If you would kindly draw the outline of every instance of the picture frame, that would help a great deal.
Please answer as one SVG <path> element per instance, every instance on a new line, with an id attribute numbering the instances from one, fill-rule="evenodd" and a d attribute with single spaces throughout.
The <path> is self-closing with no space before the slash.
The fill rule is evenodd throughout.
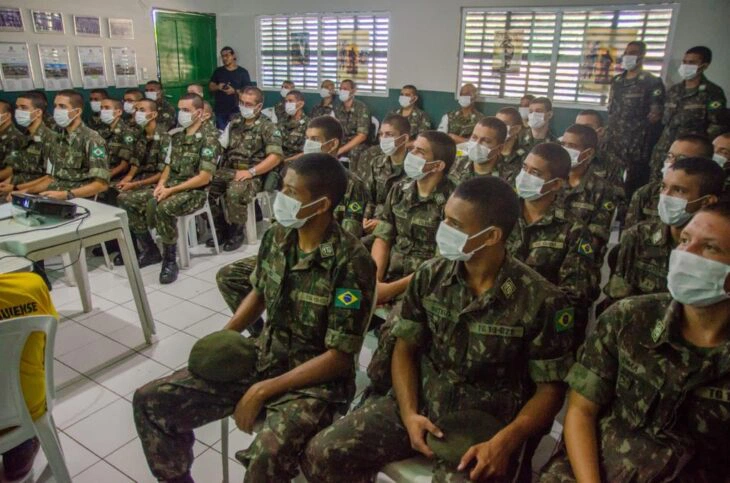
<path id="1" fill-rule="evenodd" d="M 111 56 L 114 79 L 114 85 L 118 88 L 122 88 L 137 87 L 139 83 L 136 50 L 129 47 L 111 47 Z"/>
<path id="2" fill-rule="evenodd" d="M 38 45 L 38 49 L 44 88 L 45 90 L 54 91 L 72 88 L 69 48 L 63 45 Z"/>
<path id="3" fill-rule="evenodd" d="M 36 33 L 63 34 L 65 30 L 63 15 L 61 12 L 31 10 L 31 14 L 34 31 Z"/>
<path id="4" fill-rule="evenodd" d="M 22 15 L 20 8 L 14 7 L 0 7 L 0 32 L 24 32 L 24 27 Z"/>
<path id="5" fill-rule="evenodd" d="M 100 17 L 94 16 L 73 15 L 74 31 L 75 35 L 78 36 L 101 37 L 101 32 Z"/>
<path id="6" fill-rule="evenodd" d="M 104 49 L 102 46 L 77 46 L 76 48 L 81 72 L 82 86 L 85 89 L 104 88 L 108 87 Z"/>
<path id="7" fill-rule="evenodd" d="M 23 42 L 0 42 L 0 79 L 2 83 L 3 90 L 7 92 L 28 91 L 34 88 L 32 64 L 31 63 L 28 44 Z"/>
<path id="8" fill-rule="evenodd" d="M 134 35 L 133 20 L 128 18 L 108 18 L 109 36 L 112 39 L 134 39 Z"/>

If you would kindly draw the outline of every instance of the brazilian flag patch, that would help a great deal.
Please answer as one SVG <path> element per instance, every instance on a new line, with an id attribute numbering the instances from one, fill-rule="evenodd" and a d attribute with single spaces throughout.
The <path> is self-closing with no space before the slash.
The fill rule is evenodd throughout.
<path id="1" fill-rule="evenodd" d="M 101 146 L 97 146 L 91 149 L 91 156 L 95 158 L 102 158 L 106 156 L 105 148 Z"/>
<path id="2" fill-rule="evenodd" d="M 361 290 L 345 288 L 337 288 L 335 294 L 335 308 L 354 309 L 352 310 L 359 309 L 361 303 L 362 295 Z"/>
<path id="3" fill-rule="evenodd" d="M 133 143 L 134 139 L 134 137 L 130 135 L 126 135 L 124 139 L 125 143 L 129 144 Z"/>
<path id="4" fill-rule="evenodd" d="M 604 208 L 609 211 L 614 209 L 615 207 L 614 203 L 610 201 L 606 201 L 604 204 Z"/>
<path id="5" fill-rule="evenodd" d="M 722 106 L 722 102 L 717 100 L 709 103 L 709 108 L 712 109 L 717 109 L 721 107 Z"/>
<path id="6" fill-rule="evenodd" d="M 578 253 L 587 256 L 591 256 L 594 252 L 590 242 L 584 239 L 581 239 L 578 244 Z"/>
<path id="7" fill-rule="evenodd" d="M 572 328 L 574 324 L 574 310 L 571 306 L 570 308 L 566 308 L 559 311 L 555 315 L 555 326 L 556 332 L 560 333 Z"/>
<path id="8" fill-rule="evenodd" d="M 201 154 L 202 156 L 206 156 L 208 157 L 213 155 L 213 151 L 211 148 L 205 147 L 204 149 L 203 147 Z"/>
<path id="9" fill-rule="evenodd" d="M 362 205 L 357 202 L 358 201 L 352 201 L 348 206 L 349 211 L 352 213 L 358 213 L 362 211 Z"/>

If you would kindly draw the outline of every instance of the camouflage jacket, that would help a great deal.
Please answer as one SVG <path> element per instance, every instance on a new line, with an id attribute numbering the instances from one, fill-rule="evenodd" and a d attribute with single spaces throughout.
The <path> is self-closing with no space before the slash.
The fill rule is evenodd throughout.
<path id="1" fill-rule="evenodd" d="M 148 138 L 143 130 L 137 141 L 137 151 L 145 154 L 141 157 L 132 159 L 130 164 L 139 166 L 134 179 L 142 179 L 163 171 L 165 166 L 169 161 L 170 150 L 172 141 L 170 133 L 158 124 L 152 137 Z"/>
<path id="2" fill-rule="evenodd" d="M 285 107 L 286 101 L 283 97 L 282 99 L 273 106 L 274 113 L 276 117 L 277 123 L 279 123 L 288 118 Z"/>
<path id="3" fill-rule="evenodd" d="M 327 105 L 320 103 L 313 108 L 310 114 L 310 118 L 314 118 L 322 116 L 334 116 L 334 103 Z"/>
<path id="4" fill-rule="evenodd" d="M 476 297 L 464 279 L 463 264 L 438 257 L 426 262 L 418 268 L 406 291 L 401 312 L 396 320 L 393 334 L 420 349 L 420 399 L 425 406 L 427 416 L 433 421 L 446 414 L 469 409 L 479 409 L 490 413 L 506 423 L 512 421 L 533 393 L 535 383 L 560 382 L 567 374 L 572 362 L 574 311 L 562 293 L 533 270 L 508 255 L 492 288 Z"/>
<path id="5" fill-rule="evenodd" d="M 158 104 L 158 109 L 157 124 L 168 130 L 174 128 L 177 124 L 177 117 L 175 107 L 172 106 L 167 100 L 163 98 Z"/>
<path id="6" fill-rule="evenodd" d="M 625 299 L 615 304 L 602 314 L 566 380 L 573 390 L 602 407 L 598 420 L 599 461 L 606 481 L 626 482 L 642 481 L 725 481 L 730 473 L 730 460 L 727 456 L 727 436 L 730 432 L 730 341 L 710 349 L 694 347 L 681 337 L 683 306 L 672 300 L 670 294 L 657 294 Z"/>
<path id="7" fill-rule="evenodd" d="M 525 128 L 520 135 L 518 143 L 519 148 L 517 149 L 522 149 L 524 152 L 523 161 L 532 149 L 536 145 L 546 142 L 557 142 L 557 137 L 550 129 L 547 133 L 545 139 L 534 139 L 531 128 Z"/>
<path id="8" fill-rule="evenodd" d="M 627 213 L 625 219 L 624 227 L 625 229 L 635 225 L 643 221 L 655 221 L 659 220 L 658 209 L 658 204 L 661 187 L 661 179 L 647 184 L 635 191 L 629 204 Z"/>
<path id="9" fill-rule="evenodd" d="M 110 135 L 110 129 L 108 125 L 101 121 L 101 117 L 100 113 L 92 112 L 90 116 L 89 115 L 88 127 L 93 130 L 100 134 L 103 138 L 107 139 Z"/>
<path id="10" fill-rule="evenodd" d="M 54 185 L 66 189 L 71 189 L 82 186 L 91 182 L 95 179 L 99 179 L 108 183 L 110 179 L 108 151 L 104 139 L 95 131 L 94 131 L 82 123 L 69 134 L 66 130 L 55 137 L 55 141 L 50 154 L 50 173 L 55 181 Z"/>
<path id="11" fill-rule="evenodd" d="M 670 231 L 670 227 L 664 224 L 659 220 L 641 222 L 624 231 L 621 238 L 618 255 L 614 271 L 604 289 L 604 293 L 610 298 L 616 300 L 634 295 L 653 294 L 667 291 L 667 278 L 669 257 L 674 244 Z"/>
<path id="12" fill-rule="evenodd" d="M 224 150 L 225 163 L 227 167 L 238 169 L 247 169 L 257 164 L 271 154 L 283 156 L 281 132 L 277 126 L 266 117 L 261 115 L 251 124 L 247 124 L 240 114 L 235 114 L 221 137 L 221 143 Z"/>
<path id="13" fill-rule="evenodd" d="M 444 206 L 456 186 L 445 176 L 426 199 L 421 199 L 418 192 L 417 182 L 406 178 L 393 185 L 387 196 L 380 221 L 372 235 L 389 243 L 391 248 L 386 280 L 394 280 L 414 272 L 420 264 L 436 255 L 437 248 L 435 238 L 438 227 L 444 215 Z"/>
<path id="14" fill-rule="evenodd" d="M 363 134 L 368 137 L 370 131 L 371 117 L 368 107 L 361 101 L 354 99 L 352 107 L 349 111 L 345 110 L 343 103 L 336 103 L 334 110 L 334 117 L 340 121 L 344 132 L 343 144 L 345 144 L 354 138 L 355 134 Z"/>
<path id="15" fill-rule="evenodd" d="M 382 154 L 373 158 L 369 165 L 370 168 L 365 181 L 367 187 L 368 195 L 364 217 L 369 219 L 374 218 L 379 218 L 382 213 L 384 203 L 389 192 L 393 185 L 405 178 L 405 173 L 402 164 L 398 165 L 393 163 L 388 155 Z"/>
<path id="16" fill-rule="evenodd" d="M 454 134 L 462 137 L 469 138 L 472 134 L 473 130 L 476 125 L 486 115 L 476 110 L 468 116 L 464 116 L 462 110 L 459 109 L 446 114 L 448 125 L 447 133 Z"/>
<path id="17" fill-rule="evenodd" d="M 424 111 L 417 107 L 414 107 L 411 112 L 406 118 L 409 122 L 411 127 L 410 134 L 410 139 L 414 139 L 421 133 L 431 129 L 432 125 L 430 118 Z M 390 112 L 390 114 L 394 114 L 403 115 L 403 108 L 399 108 Z"/>
<path id="18" fill-rule="evenodd" d="M 119 165 L 122 160 L 127 161 L 132 165 L 134 159 L 144 155 L 139 149 L 138 138 L 141 134 L 139 130 L 131 127 L 121 119 L 117 123 L 113 129 L 108 126 L 108 129 L 101 131 L 96 131 L 106 140 L 109 159 L 109 165 L 110 169 Z"/>
<path id="19" fill-rule="evenodd" d="M 187 134 L 186 129 L 178 128 L 170 132 L 171 140 L 169 155 L 166 159 L 166 163 L 171 169 L 165 185 L 167 187 L 175 186 L 182 183 L 204 171 L 210 172 L 211 176 L 215 174 L 220 147 L 217 137 L 211 133 L 205 134 L 199 130 L 192 135 Z"/>
<path id="20" fill-rule="evenodd" d="M 474 163 L 470 160 L 468 156 L 464 155 L 456 159 L 449 173 L 449 177 L 456 186 L 463 182 L 470 179 L 481 175 L 474 170 Z M 488 174 L 505 180 L 503 170 L 504 167 L 502 159 L 499 159 L 496 164 L 494 169 Z"/>
<path id="21" fill-rule="evenodd" d="M 334 214 L 335 219 L 342 227 L 344 231 L 351 234 L 359 239 L 362 235 L 362 230 L 363 214 L 368 197 L 366 185 L 358 176 L 353 173 L 348 171 L 348 181 L 346 191 L 340 203 L 335 207 Z"/>
<path id="22" fill-rule="evenodd" d="M 27 137 L 17 129 L 13 122 L 11 122 L 7 129 L 2 133 L 0 135 L 0 170 L 6 167 L 8 161 L 8 157 L 15 151 L 20 149 L 27 144 Z"/>
<path id="23" fill-rule="evenodd" d="M 251 277 L 252 287 L 265 298 L 267 320 L 262 333 L 258 338 L 259 355 L 256 369 L 266 377 L 275 377 L 293 369 L 330 349 L 341 351 L 351 356 L 352 362 L 349 375 L 324 383 L 299 389 L 294 392 L 338 403 L 348 403 L 354 395 L 356 362 L 368 325 L 375 287 L 375 264 L 359 240 L 347 234 L 333 221 L 318 249 L 309 254 L 302 253 L 297 244 L 297 230 L 284 228 L 276 223 L 265 233 L 259 249 L 256 267 Z"/>
<path id="24" fill-rule="evenodd" d="M 523 162 L 528 153 L 525 149 L 519 146 L 519 137 L 514 144 L 510 153 L 506 154 L 503 153 L 502 169 L 503 175 L 503 179 L 510 184 L 513 184 L 516 177 L 523 168 Z"/>
<path id="25" fill-rule="evenodd" d="M 22 184 L 42 177 L 47 174 L 47 169 L 48 161 L 51 157 L 55 142 L 58 134 L 49 128 L 43 123 L 41 123 L 33 136 L 29 136 L 23 146 L 11 152 L 6 159 L 8 166 L 12 167 L 13 173 L 12 180 L 13 184 Z"/>
<path id="26" fill-rule="evenodd" d="M 303 114 L 301 119 L 297 121 L 286 115 L 283 117 L 279 118 L 278 127 L 281 135 L 283 152 L 285 158 L 289 157 L 302 152 L 306 137 L 306 130 L 310 120 L 306 114 Z"/>

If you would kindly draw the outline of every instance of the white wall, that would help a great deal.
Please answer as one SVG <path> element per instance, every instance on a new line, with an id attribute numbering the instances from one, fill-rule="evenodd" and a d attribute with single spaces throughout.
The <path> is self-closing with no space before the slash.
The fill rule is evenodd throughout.
<path id="1" fill-rule="evenodd" d="M 105 50 L 107 79 L 110 84 L 114 82 L 110 55 L 110 47 L 130 47 L 136 49 L 139 79 L 141 83 L 157 77 L 156 54 L 152 16 L 152 7 L 156 8 L 207 13 L 216 13 L 218 1 L 186 0 L 40 0 L 4 0 L 1 5 L 21 8 L 26 31 L 16 33 L 0 32 L 0 41 L 15 42 L 27 42 L 30 50 L 35 85 L 38 89 L 43 87 L 37 44 L 68 46 L 71 62 L 71 73 L 73 86 L 81 87 L 80 71 L 76 46 L 90 45 L 103 46 Z M 33 30 L 30 9 L 63 12 L 64 18 L 65 34 L 35 34 Z M 73 14 L 96 16 L 101 17 L 101 37 L 82 37 L 74 35 Z M 134 40 L 109 39 L 108 24 L 106 20 L 110 17 L 132 18 L 134 23 Z"/>
<path id="2" fill-rule="evenodd" d="M 221 0 L 222 4 L 218 19 L 218 37 L 220 46 L 228 44 L 239 50 L 239 61 L 256 80 L 255 15 L 318 12 L 391 11 L 391 35 L 389 88 L 397 88 L 407 83 L 415 83 L 422 90 L 455 91 L 457 78 L 461 14 L 461 7 L 498 7 L 508 5 L 514 7 L 558 5 L 562 6 L 609 5 L 647 3 L 651 4 L 666 3 L 658 0 L 553 0 L 500 0 L 496 1 L 432 0 L 269 0 L 263 1 Z M 708 74 L 709 78 L 720 85 L 730 96 L 730 0 L 676 0 L 680 5 L 669 69 L 669 83 L 676 83 L 676 69 L 685 50 L 693 45 L 706 45 L 713 50 L 714 60 Z"/>

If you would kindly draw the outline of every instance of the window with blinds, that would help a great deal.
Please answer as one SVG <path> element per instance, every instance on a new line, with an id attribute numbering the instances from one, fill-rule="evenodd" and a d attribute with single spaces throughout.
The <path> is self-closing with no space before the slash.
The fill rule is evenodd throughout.
<path id="1" fill-rule="evenodd" d="M 299 90 L 318 91 L 323 80 L 332 80 L 336 83 L 348 78 L 356 80 L 359 93 L 376 93 L 387 94 L 389 33 L 390 19 L 388 13 L 324 14 L 260 16 L 257 25 L 258 71 L 259 85 L 264 88 L 279 88 L 284 80 L 292 80 Z"/>
<path id="2" fill-rule="evenodd" d="M 648 46 L 643 68 L 657 75 L 662 75 L 668 55 L 676 5 L 661 5 L 657 6 L 627 6 L 620 9 L 608 7 L 585 8 L 495 9 L 471 8 L 463 9 L 459 77 L 459 86 L 469 82 L 476 85 L 482 98 L 517 99 L 527 93 L 539 96 L 547 96 L 558 102 L 606 105 L 611 78 L 621 72 L 621 56 L 626 44 L 633 40 L 643 40 Z"/>

